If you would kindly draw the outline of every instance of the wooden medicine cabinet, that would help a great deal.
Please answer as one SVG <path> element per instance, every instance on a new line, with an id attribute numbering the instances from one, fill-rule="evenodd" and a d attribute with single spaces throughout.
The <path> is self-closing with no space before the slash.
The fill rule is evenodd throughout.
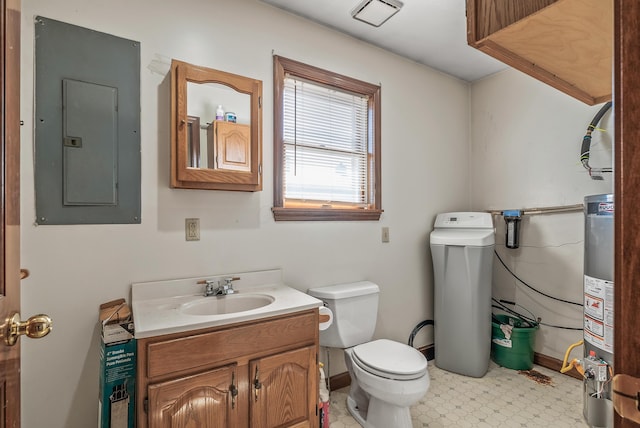
<path id="1" fill-rule="evenodd" d="M 612 91 L 613 53 L 613 0 L 467 0 L 467 28 L 468 44 L 514 68 L 519 70 L 587 104 L 592 105 L 611 100 Z"/>
<path id="2" fill-rule="evenodd" d="M 247 191 L 262 191 L 262 81 L 241 76 L 172 59 L 171 74 L 171 187 L 178 188 Z M 229 120 L 215 118 L 219 105 L 225 110 Z"/>

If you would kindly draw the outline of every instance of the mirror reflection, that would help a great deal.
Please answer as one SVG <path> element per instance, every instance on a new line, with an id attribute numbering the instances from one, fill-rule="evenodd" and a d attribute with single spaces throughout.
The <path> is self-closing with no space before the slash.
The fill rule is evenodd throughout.
<path id="1" fill-rule="evenodd" d="M 187 115 L 187 127 L 188 125 L 187 134 L 188 143 L 189 161 L 189 167 L 200 168 L 200 162 L 200 118 L 197 116 L 193 116 Z"/>
<path id="2" fill-rule="evenodd" d="M 192 168 L 215 169 L 219 168 L 237 170 L 243 170 L 242 165 L 250 165 L 250 153 L 245 142 L 250 140 L 251 108 L 251 98 L 249 94 L 241 93 L 226 85 L 215 83 L 203 83 L 187 82 L 187 109 L 188 167 Z M 224 160 L 220 158 L 221 141 L 223 132 L 226 136 L 226 155 Z M 229 133 L 236 134 L 234 138 L 229 138 Z"/>

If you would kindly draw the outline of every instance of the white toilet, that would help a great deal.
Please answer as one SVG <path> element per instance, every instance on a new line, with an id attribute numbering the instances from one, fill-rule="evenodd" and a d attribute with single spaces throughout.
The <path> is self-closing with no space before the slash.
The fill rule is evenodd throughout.
<path id="1" fill-rule="evenodd" d="M 366 281 L 308 289 L 308 294 L 322 300 L 333 313 L 333 324 L 327 329 L 320 332 L 320 346 L 343 348 L 345 352 L 345 360 L 351 379 L 351 388 L 347 401 L 347 406 L 351 414 L 364 428 L 412 428 L 410 412 L 409 408 L 427 393 L 430 382 L 426 359 L 423 354 L 408 345 L 385 339 L 371 341 L 375 328 L 377 315 L 379 288 L 376 284 Z"/>

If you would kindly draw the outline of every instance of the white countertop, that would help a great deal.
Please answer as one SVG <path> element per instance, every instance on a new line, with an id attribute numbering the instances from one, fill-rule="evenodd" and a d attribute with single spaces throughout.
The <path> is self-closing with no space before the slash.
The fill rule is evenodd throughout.
<path id="1" fill-rule="evenodd" d="M 296 312 L 322 306 L 322 301 L 282 283 L 282 275 L 279 269 L 273 270 L 228 274 L 172 280 L 138 283 L 132 284 L 132 306 L 135 329 L 135 337 L 138 339 L 173 333 L 183 332 Z M 183 305 L 199 299 L 218 299 L 216 296 L 203 297 L 204 285 L 196 282 L 220 277 L 239 277 L 240 279 L 233 282 L 233 287 L 237 294 L 262 294 L 272 296 L 275 300 L 266 306 L 241 312 L 217 315 L 189 315 L 180 310 Z"/>

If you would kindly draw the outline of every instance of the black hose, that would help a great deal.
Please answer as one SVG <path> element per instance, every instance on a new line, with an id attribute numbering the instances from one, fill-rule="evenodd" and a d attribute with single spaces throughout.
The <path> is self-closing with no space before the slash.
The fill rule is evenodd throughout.
<path id="1" fill-rule="evenodd" d="M 539 319 L 533 313 L 521 305 L 520 305 L 515 302 L 509 301 L 502 299 L 501 300 L 500 298 L 499 303 L 503 304 L 507 304 L 512 306 L 515 307 L 519 307 L 523 309 L 530 315 L 531 315 L 531 319 Z"/>
<path id="2" fill-rule="evenodd" d="M 583 165 L 587 170 L 591 169 L 588 162 L 589 162 L 590 153 L 591 137 L 592 132 L 596 127 L 599 122 L 607 111 L 612 107 L 612 101 L 605 103 L 594 117 L 587 128 L 587 130 L 582 142 L 580 159 Z"/>
<path id="3" fill-rule="evenodd" d="M 425 320 L 421 322 L 412 330 L 412 331 L 409 337 L 408 344 L 409 346 L 413 347 L 413 342 L 416 335 L 419 331 L 421 329 L 425 326 L 428 325 L 434 325 L 434 320 Z"/>
<path id="4" fill-rule="evenodd" d="M 582 331 L 585 329 L 581 328 L 572 327 L 560 326 L 554 325 L 541 322 L 540 321 L 540 325 L 543 325 L 549 327 L 560 329 L 571 330 L 578 331 Z"/>
<path id="5" fill-rule="evenodd" d="M 492 305 L 493 308 L 499 309 L 513 316 L 519 320 L 522 325 L 521 327 L 526 328 L 536 327 L 538 325 L 538 321 L 529 318 L 519 313 L 514 310 L 507 307 L 498 302 L 495 298 L 492 298 L 493 301 L 497 303 Z M 503 324 L 503 322 L 497 321 L 494 314 L 492 314 L 492 320 L 497 323 Z"/>
<path id="6" fill-rule="evenodd" d="M 524 281 L 520 278 L 513 272 L 510 269 L 505 263 L 497 252 L 497 251 L 493 250 L 496 256 L 504 268 L 516 279 L 521 283 L 529 288 L 535 292 L 540 294 L 548 298 L 565 303 L 583 307 L 583 303 L 578 303 L 563 299 L 555 297 L 538 290 Z"/>
<path id="7" fill-rule="evenodd" d="M 529 323 L 533 323 L 535 325 L 543 325 L 549 327 L 560 329 L 572 330 L 579 331 L 583 331 L 583 328 L 570 327 L 562 326 L 555 325 L 542 322 L 540 318 L 535 321 L 509 308 L 505 307 L 502 303 L 507 303 L 511 304 L 516 305 L 514 302 L 510 302 L 502 300 L 498 301 L 494 298 L 491 299 L 499 305 L 492 305 L 493 308 L 496 308 L 521 318 L 521 321 L 526 319 Z M 502 324 L 502 322 L 496 318 L 494 314 L 492 314 L 492 320 L 498 324 Z"/>

